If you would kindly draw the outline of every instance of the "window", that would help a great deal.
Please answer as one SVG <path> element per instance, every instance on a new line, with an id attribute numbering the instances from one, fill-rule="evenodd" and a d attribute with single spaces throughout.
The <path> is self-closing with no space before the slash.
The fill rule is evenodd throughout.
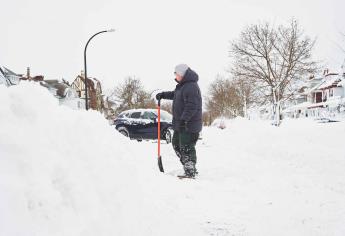
<path id="1" fill-rule="evenodd" d="M 143 119 L 150 119 L 151 120 L 156 118 L 156 115 L 151 112 L 147 112 L 147 111 L 143 113 L 142 118 Z"/>
<path id="2" fill-rule="evenodd" d="M 131 118 L 137 119 L 140 118 L 141 112 L 134 112 L 131 114 Z"/>

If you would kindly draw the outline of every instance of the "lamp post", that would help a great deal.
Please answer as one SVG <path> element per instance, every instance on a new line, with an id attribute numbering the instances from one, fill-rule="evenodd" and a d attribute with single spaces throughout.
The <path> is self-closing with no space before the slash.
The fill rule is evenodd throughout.
<path id="1" fill-rule="evenodd" d="M 87 78 L 87 70 L 86 53 L 88 45 L 93 38 L 98 35 L 102 33 L 110 32 L 114 32 L 116 30 L 112 29 L 109 29 L 111 30 L 105 30 L 98 32 L 89 38 L 89 39 L 86 44 L 84 51 L 84 65 L 85 87 L 85 107 L 87 111 L 88 109 L 88 95 Z"/>

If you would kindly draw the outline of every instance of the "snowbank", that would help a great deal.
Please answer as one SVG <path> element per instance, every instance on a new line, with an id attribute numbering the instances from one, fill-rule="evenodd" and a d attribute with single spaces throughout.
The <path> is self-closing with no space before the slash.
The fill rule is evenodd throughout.
<path id="1" fill-rule="evenodd" d="M 150 150 L 146 158 L 138 158 L 140 152 L 133 152 L 132 143 L 114 130 L 98 112 L 77 111 L 58 105 L 58 101 L 43 87 L 24 81 L 21 85 L 8 88 L 0 85 L 0 235 L 94 235 L 157 235 L 170 229 L 174 233 L 189 233 L 189 229 L 185 229 L 183 218 L 176 220 L 169 216 L 170 206 L 160 200 L 159 194 L 155 195 L 160 182 L 146 186 L 144 184 L 154 182 L 159 174 L 155 161 L 154 150 Z M 141 155 L 147 154 L 140 151 Z"/>
<path id="2" fill-rule="evenodd" d="M 59 105 L 45 88 L 27 82 L 8 88 L 0 86 L 0 236 L 93 235 L 192 235 L 283 236 L 328 235 L 345 236 L 345 156 L 344 152 L 345 122 L 321 123 L 307 119 L 285 120 L 279 128 L 271 125 L 266 121 L 250 121 L 243 119 L 225 120 L 226 129 L 208 127 L 203 130 L 203 139 L 198 142 L 197 147 L 199 177 L 195 180 L 180 180 L 174 177 L 182 172 L 181 165 L 170 145 L 161 144 L 165 174 L 158 172 L 156 153 L 156 143 L 131 141 L 120 135 L 96 112 L 75 111 Z"/>

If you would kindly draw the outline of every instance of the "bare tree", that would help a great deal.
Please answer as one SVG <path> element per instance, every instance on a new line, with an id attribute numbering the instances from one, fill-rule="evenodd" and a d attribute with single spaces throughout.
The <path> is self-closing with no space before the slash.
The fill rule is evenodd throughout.
<path id="1" fill-rule="evenodd" d="M 117 114 L 123 111 L 128 109 L 143 108 L 155 108 L 155 101 L 151 98 L 149 93 L 145 91 L 140 79 L 133 77 L 135 76 L 130 76 L 125 79 L 125 81 L 114 89 L 111 98 L 117 105 L 115 112 Z"/>
<path id="2" fill-rule="evenodd" d="M 294 82 L 302 79 L 307 75 L 315 72 L 317 68 L 316 63 L 311 58 L 315 41 L 306 36 L 296 20 L 292 20 L 288 26 L 280 25 L 276 27 L 268 23 L 251 25 L 244 29 L 238 40 L 233 41 L 231 45 L 230 56 L 234 58 L 234 66 L 231 72 L 235 78 L 239 78 L 254 85 L 256 90 L 261 93 L 262 102 L 268 101 L 273 104 L 274 116 L 277 125 L 280 125 L 280 103 L 290 97 L 294 91 L 293 86 Z"/>
<path id="3" fill-rule="evenodd" d="M 209 120 L 204 122 L 210 123 L 216 118 L 220 116 L 231 118 L 235 117 L 239 115 L 243 115 L 243 106 L 237 89 L 234 82 L 228 79 L 225 79 L 219 76 L 218 76 L 214 82 L 210 85 L 208 93 L 208 97 L 206 99 L 206 109 L 208 112 L 207 116 Z"/>
<path id="4" fill-rule="evenodd" d="M 163 100 L 161 105 L 161 109 L 167 111 L 172 114 L 173 110 L 172 112 L 172 101 L 166 100 L 165 101 Z"/>
<path id="5" fill-rule="evenodd" d="M 233 83 L 236 90 L 236 92 L 239 97 L 241 105 L 243 108 L 243 116 L 246 117 L 247 117 L 247 110 L 251 104 L 253 104 L 259 101 L 257 94 L 255 91 L 255 88 L 252 83 L 249 82 L 249 81 L 239 77 L 233 80 Z"/>

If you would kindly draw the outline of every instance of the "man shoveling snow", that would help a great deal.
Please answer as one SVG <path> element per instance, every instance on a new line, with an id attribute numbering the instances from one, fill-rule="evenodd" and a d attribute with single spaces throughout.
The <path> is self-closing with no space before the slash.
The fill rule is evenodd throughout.
<path id="1" fill-rule="evenodd" d="M 174 133 L 172 141 L 172 145 L 184 168 L 185 175 L 179 177 L 186 177 L 193 178 L 197 173 L 195 165 L 197 161 L 195 146 L 199 137 L 199 133 L 202 129 L 202 99 L 200 89 L 198 85 L 198 76 L 187 64 L 180 64 L 175 67 L 175 81 L 178 83 L 174 91 L 168 91 L 159 93 L 155 96 L 157 100 L 166 99 L 173 100 L 173 104 L 172 108 L 173 112 L 173 125 Z"/>

